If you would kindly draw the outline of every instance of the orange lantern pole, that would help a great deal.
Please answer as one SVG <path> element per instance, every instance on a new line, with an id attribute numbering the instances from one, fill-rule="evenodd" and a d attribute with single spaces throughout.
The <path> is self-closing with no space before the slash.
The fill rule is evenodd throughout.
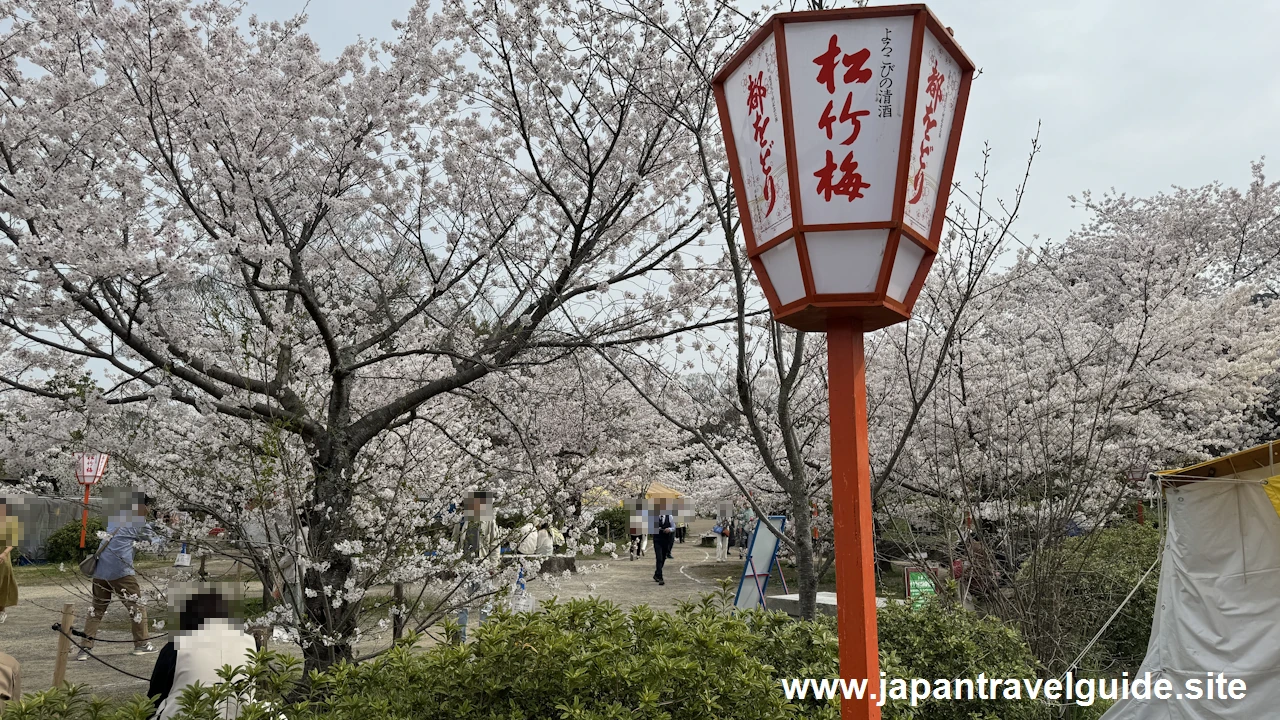
<path id="1" fill-rule="evenodd" d="M 84 483 L 84 492 L 82 516 L 82 529 L 79 547 L 84 548 L 86 543 L 87 525 L 89 514 L 89 505 L 91 484 Z"/>
<path id="2" fill-rule="evenodd" d="M 713 85 L 748 258 L 776 321 L 806 332 L 826 332 L 828 344 L 831 462 L 841 678 L 866 687 L 861 697 L 841 700 L 844 720 L 879 720 L 879 669 L 864 348 L 864 334 L 908 320 L 938 251 L 974 65 L 954 41 L 951 32 L 923 4 L 774 14 L 714 76 Z"/>
<path id="3" fill-rule="evenodd" d="M 853 680 L 867 679 L 867 690 L 862 699 L 842 699 L 842 718 L 881 718 L 880 707 L 868 696 L 879 690 L 878 645 L 875 591 L 874 545 L 869 457 L 863 332 L 861 322 L 847 318 L 829 319 L 827 326 L 833 514 L 837 575 L 836 579 L 840 666 L 841 677 Z"/>

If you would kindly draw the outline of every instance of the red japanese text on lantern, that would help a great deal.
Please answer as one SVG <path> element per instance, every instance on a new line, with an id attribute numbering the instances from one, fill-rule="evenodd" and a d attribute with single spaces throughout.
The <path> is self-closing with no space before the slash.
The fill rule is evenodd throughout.
<path id="1" fill-rule="evenodd" d="M 919 166 L 912 182 L 914 194 L 908 201 L 909 204 L 916 204 L 921 200 L 925 187 L 925 173 L 927 156 L 933 152 L 933 140 L 930 132 L 939 125 L 933 117 L 943 99 L 943 85 L 945 78 L 938 70 L 938 65 L 936 59 L 930 74 L 927 79 L 926 93 L 931 101 L 925 108 L 922 124 L 923 137 L 919 151 Z"/>
<path id="2" fill-rule="evenodd" d="M 816 193 L 829 203 L 833 196 L 843 196 L 849 202 L 864 196 L 862 191 L 871 187 L 864 179 L 854 158 L 854 149 L 826 149 L 826 163 L 813 174 L 817 178 Z M 831 34 L 826 51 L 812 60 L 819 68 L 815 81 L 827 90 L 828 95 L 836 96 L 836 78 L 838 69 L 843 66 L 842 85 L 846 86 L 869 83 L 874 72 L 865 66 L 871 55 L 869 48 L 863 48 L 852 53 L 844 53 L 840 46 L 838 34 Z M 862 119 L 871 115 L 870 109 L 864 109 L 855 101 L 853 88 L 846 91 L 838 112 L 836 108 L 837 97 L 830 98 L 817 122 L 818 129 L 824 132 L 827 140 L 837 142 L 841 146 L 853 146 L 861 133 Z M 843 153 L 843 158 L 837 162 L 837 152 Z M 837 125 L 841 133 L 837 137 Z"/>
<path id="3" fill-rule="evenodd" d="M 770 118 L 764 114 L 764 100 L 767 94 L 767 89 L 763 79 L 763 71 L 748 79 L 747 110 L 752 116 L 753 139 L 760 146 L 759 162 L 764 179 L 763 188 L 764 198 L 768 204 L 764 214 L 766 218 L 772 213 L 777 199 L 776 184 L 772 173 L 773 169 L 769 159 L 772 153 L 773 141 L 765 138 Z"/>

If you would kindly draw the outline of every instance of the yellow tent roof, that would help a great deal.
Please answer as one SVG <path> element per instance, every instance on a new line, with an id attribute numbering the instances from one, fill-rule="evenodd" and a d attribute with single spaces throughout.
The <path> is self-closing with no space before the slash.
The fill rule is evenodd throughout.
<path id="1" fill-rule="evenodd" d="M 1275 466 L 1280 459 L 1280 440 L 1274 440 L 1251 448 L 1183 468 L 1158 472 L 1162 484 L 1178 484 L 1223 479 L 1242 481 L 1254 481 L 1261 485 L 1276 511 L 1280 515 L 1280 475 Z"/>
<path id="2" fill-rule="evenodd" d="M 1220 478 L 1228 478 L 1266 480 L 1278 474 L 1273 468 L 1273 464 L 1280 461 L 1280 440 L 1274 440 L 1251 448 L 1183 468 L 1162 471 L 1157 474 L 1166 480 L 1183 480 L 1190 481 Z"/>
<path id="3" fill-rule="evenodd" d="M 645 493 L 645 497 L 650 499 L 661 498 L 679 498 L 684 496 L 681 493 L 661 483 L 655 481 L 649 485 Z"/>

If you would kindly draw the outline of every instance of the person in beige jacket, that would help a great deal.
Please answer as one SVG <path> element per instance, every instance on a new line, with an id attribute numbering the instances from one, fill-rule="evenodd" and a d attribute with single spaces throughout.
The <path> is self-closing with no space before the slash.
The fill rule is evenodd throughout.
<path id="1" fill-rule="evenodd" d="M 20 666 L 16 659 L 4 652 L 0 652 L 0 712 L 2 712 L 7 701 L 16 701 L 20 699 L 22 694 L 21 689 Z"/>

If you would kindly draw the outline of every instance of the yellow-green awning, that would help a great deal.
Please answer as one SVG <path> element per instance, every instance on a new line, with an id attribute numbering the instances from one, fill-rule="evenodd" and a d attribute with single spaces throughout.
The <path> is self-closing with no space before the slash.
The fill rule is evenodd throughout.
<path id="1" fill-rule="evenodd" d="M 1192 482 L 1219 479 L 1229 479 L 1260 482 L 1276 511 L 1280 515 L 1280 440 L 1274 440 L 1251 448 L 1183 468 L 1163 471 L 1157 473 L 1164 482 Z"/>

